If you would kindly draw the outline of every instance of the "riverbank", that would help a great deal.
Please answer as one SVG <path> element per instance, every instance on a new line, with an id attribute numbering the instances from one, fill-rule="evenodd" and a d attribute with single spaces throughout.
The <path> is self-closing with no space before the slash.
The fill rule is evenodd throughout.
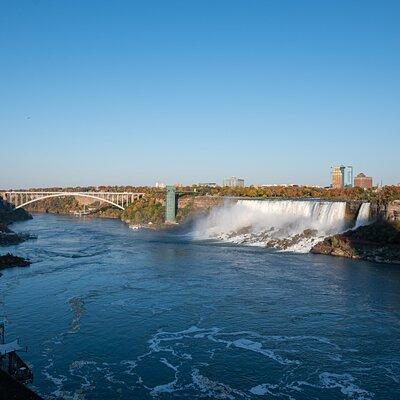
<path id="1" fill-rule="evenodd" d="M 25 386 L 15 380 L 7 374 L 0 369 L 0 400 L 42 400 L 42 398 L 38 395 Z"/>
<path id="2" fill-rule="evenodd" d="M 0 198 L 0 246 L 13 245 L 18 244 L 30 238 L 30 236 L 26 234 L 18 234 L 12 231 L 8 226 L 14 222 L 28 220 L 33 218 L 27 211 L 23 209 L 19 209 L 15 210 L 10 204 Z"/>
<path id="3" fill-rule="evenodd" d="M 382 220 L 368 225 L 359 227 L 359 228 L 325 238 L 322 242 L 318 243 L 311 248 L 311 253 L 318 254 L 322 254 L 383 263 L 400 264 L 400 223 Z"/>
<path id="4" fill-rule="evenodd" d="M 31 215 L 22 209 L 15 210 L 10 204 L 0 199 L 0 246 L 15 245 L 20 243 L 32 236 L 25 234 L 17 234 L 7 227 L 14 222 L 32 219 Z M 9 366 L 7 359 L 6 362 L 0 364 L 0 400 L 41 400 L 41 397 L 36 394 L 15 379 L 7 373 Z M 30 261 L 24 258 L 16 256 L 10 253 L 4 255 L 0 255 L 0 278 L 2 275 L 1 270 L 14 267 L 26 267 L 30 265 Z M 4 362 L 4 358 L 0 361 Z"/>

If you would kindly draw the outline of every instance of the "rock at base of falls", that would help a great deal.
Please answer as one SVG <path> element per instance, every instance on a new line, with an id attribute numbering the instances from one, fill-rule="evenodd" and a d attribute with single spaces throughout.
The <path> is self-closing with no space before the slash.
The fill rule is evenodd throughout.
<path id="1" fill-rule="evenodd" d="M 354 230 L 350 230 L 341 234 L 330 236 L 326 238 L 312 247 L 311 253 L 322 254 L 379 262 L 400 264 L 400 224 L 396 223 L 390 223 L 386 221 L 379 221 L 367 226 L 362 226 Z"/>

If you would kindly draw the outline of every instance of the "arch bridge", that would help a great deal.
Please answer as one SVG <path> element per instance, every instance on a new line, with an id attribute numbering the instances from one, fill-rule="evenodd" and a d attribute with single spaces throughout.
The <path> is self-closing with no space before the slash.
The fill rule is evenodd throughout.
<path id="1" fill-rule="evenodd" d="M 35 202 L 50 198 L 72 196 L 89 198 L 110 204 L 122 210 L 123 210 L 135 201 L 143 197 L 145 193 L 117 192 L 84 192 L 62 191 L 58 192 L 54 191 L 9 191 L 0 192 L 1 197 L 8 202 L 14 205 L 15 209 L 18 209 Z"/>

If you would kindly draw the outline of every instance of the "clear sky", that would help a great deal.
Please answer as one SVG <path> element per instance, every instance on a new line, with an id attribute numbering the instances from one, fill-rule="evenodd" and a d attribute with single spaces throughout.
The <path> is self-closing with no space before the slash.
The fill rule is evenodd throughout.
<path id="1" fill-rule="evenodd" d="M 364 172 L 385 183 L 400 183 L 400 1 L 242 0 L 122 1 L 82 0 L 0 0 L 0 188 L 104 184 L 153 184 L 157 181 L 169 183 L 218 182 L 231 175 L 245 178 L 246 183 L 282 183 L 329 184 L 331 166 L 339 163 L 354 165 L 355 173 Z"/>

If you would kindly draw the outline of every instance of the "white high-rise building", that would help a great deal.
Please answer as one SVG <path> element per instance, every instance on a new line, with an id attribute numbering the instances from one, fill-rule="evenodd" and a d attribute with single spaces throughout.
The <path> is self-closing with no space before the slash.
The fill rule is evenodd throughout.
<path id="1" fill-rule="evenodd" d="M 244 179 L 236 178 L 237 177 L 232 177 L 230 178 L 224 179 L 223 184 L 223 186 L 228 187 L 244 187 Z"/>
<path id="2" fill-rule="evenodd" d="M 347 174 L 347 179 L 346 186 L 351 187 L 353 187 L 353 166 L 347 166 L 346 170 Z"/>

